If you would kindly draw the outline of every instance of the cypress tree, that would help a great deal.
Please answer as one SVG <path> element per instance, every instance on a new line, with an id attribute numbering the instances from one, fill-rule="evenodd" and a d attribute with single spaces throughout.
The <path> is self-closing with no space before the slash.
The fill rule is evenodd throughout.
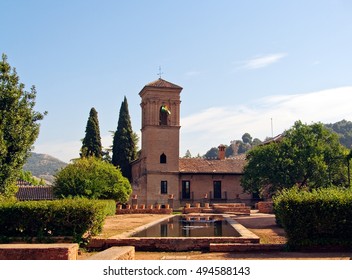
<path id="1" fill-rule="evenodd" d="M 87 123 L 86 129 L 86 133 L 84 139 L 82 140 L 81 157 L 89 157 L 93 156 L 97 158 L 102 158 L 102 147 L 100 133 L 98 117 L 98 113 L 93 106 L 90 111 L 89 117 Z"/>
<path id="2" fill-rule="evenodd" d="M 135 136 L 132 130 L 131 122 L 128 107 L 127 99 L 125 96 L 120 108 L 118 124 L 117 129 L 114 135 L 112 151 L 112 164 L 116 166 L 120 167 L 123 176 L 131 180 L 131 171 L 130 162 L 136 159 L 136 149 Z"/>

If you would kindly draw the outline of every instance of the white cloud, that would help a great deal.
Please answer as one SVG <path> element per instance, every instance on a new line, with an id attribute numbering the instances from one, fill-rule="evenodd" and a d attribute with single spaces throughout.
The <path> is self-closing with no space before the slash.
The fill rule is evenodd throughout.
<path id="1" fill-rule="evenodd" d="M 181 130 L 180 139 L 181 143 L 180 152 L 182 157 L 188 148 L 193 155 L 204 154 L 207 150 L 220 144 L 229 144 L 231 140 L 240 139 L 245 132 L 249 133 L 254 137 L 264 140 L 266 137 L 271 136 L 271 119 L 273 119 L 273 124 L 274 136 L 291 127 L 295 121 L 300 120 L 306 123 L 316 122 L 331 123 L 339 121 L 343 119 L 352 120 L 352 112 L 350 104 L 352 104 L 352 87 L 341 87 L 315 92 L 291 95 L 281 95 L 269 96 L 261 99 L 255 100 L 247 105 L 239 105 L 219 107 L 212 107 L 198 113 L 181 118 Z M 50 154 L 66 162 L 73 158 L 78 158 L 81 145 L 81 141 L 69 141 L 65 142 L 56 142 L 36 143 L 34 152 Z M 112 136 L 108 134 L 102 137 L 102 144 L 106 148 L 112 145 Z"/>
<path id="2" fill-rule="evenodd" d="M 209 149 L 220 144 L 229 144 L 231 140 L 240 139 L 242 135 L 246 132 L 262 140 L 271 135 L 271 118 L 273 121 L 273 127 L 274 135 L 278 134 L 291 127 L 295 121 L 300 120 L 308 124 L 314 122 L 332 123 L 343 119 L 352 120 L 352 111 L 350 105 L 352 102 L 352 87 L 342 87 L 315 92 L 292 95 L 286 95 L 270 96 L 257 100 L 246 106 L 242 105 L 238 106 L 209 108 L 199 113 L 182 118 L 181 123 L 181 156 L 189 149 L 194 156 L 199 153 L 202 155 Z"/>
<path id="3" fill-rule="evenodd" d="M 277 53 L 275 54 L 270 54 L 262 56 L 258 56 L 251 59 L 247 61 L 245 61 L 242 67 L 242 68 L 249 69 L 249 70 L 263 68 L 268 66 L 277 62 L 286 56 L 288 55 L 285 53 Z"/>

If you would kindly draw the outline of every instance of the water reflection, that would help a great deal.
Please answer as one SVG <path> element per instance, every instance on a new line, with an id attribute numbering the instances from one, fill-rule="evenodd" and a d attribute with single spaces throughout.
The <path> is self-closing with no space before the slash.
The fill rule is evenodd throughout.
<path id="1" fill-rule="evenodd" d="M 221 216 L 191 216 L 186 215 L 182 216 L 176 216 L 162 222 L 144 230 L 132 236 L 139 237 L 221 237 L 225 236 L 230 237 L 236 237 L 240 236 L 236 230 Z"/>

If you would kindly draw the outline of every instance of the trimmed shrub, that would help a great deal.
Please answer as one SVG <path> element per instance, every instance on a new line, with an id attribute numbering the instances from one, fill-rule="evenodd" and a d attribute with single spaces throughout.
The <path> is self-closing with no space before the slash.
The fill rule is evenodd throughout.
<path id="1" fill-rule="evenodd" d="M 77 199 L 67 199 L 52 201 L 26 201 L 18 202 L 10 201 L 0 203 L 0 237 L 3 239 L 14 237 L 25 239 L 30 239 L 34 237 L 47 241 L 52 237 L 73 237 L 74 242 L 81 242 L 83 237 L 97 234 L 101 232 L 104 220 L 107 214 L 113 214 L 115 201 L 107 201 L 91 200 L 84 198 Z"/>
<path id="2" fill-rule="evenodd" d="M 54 185 L 54 192 L 59 197 L 85 197 L 93 199 L 113 199 L 119 202 L 124 203 L 128 200 L 132 190 L 131 186 L 127 178 L 123 177 L 120 170 L 113 165 L 93 157 L 77 159 L 72 163 L 68 165 L 56 174 L 56 179 Z"/>
<path id="3" fill-rule="evenodd" d="M 274 206 L 277 222 L 284 228 L 288 238 L 288 245 L 292 248 L 299 248 L 319 245 L 352 245 L 352 190 L 339 188 L 325 188 L 309 191 L 304 191 L 297 188 L 293 188 L 281 192 L 273 198 Z"/>

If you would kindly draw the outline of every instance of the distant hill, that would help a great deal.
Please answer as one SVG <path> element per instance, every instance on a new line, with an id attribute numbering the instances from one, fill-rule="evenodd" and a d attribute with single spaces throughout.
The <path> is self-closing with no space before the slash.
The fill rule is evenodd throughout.
<path id="1" fill-rule="evenodd" d="M 42 178 L 48 182 L 53 183 L 56 172 L 67 165 L 68 164 L 58 159 L 46 154 L 42 154 L 32 153 L 31 154 L 23 168 L 26 171 L 30 171 L 35 177 Z"/>
<path id="2" fill-rule="evenodd" d="M 343 120 L 338 122 L 330 124 L 325 124 L 326 127 L 331 129 L 332 130 L 336 133 L 337 133 L 339 137 L 340 143 L 349 149 L 351 149 L 352 147 L 352 123 L 351 121 Z"/>
<path id="3" fill-rule="evenodd" d="M 335 123 L 325 124 L 323 125 L 338 134 L 340 143 L 348 149 L 352 149 L 352 121 L 342 120 Z M 242 140 L 235 140 L 231 141 L 229 146 L 227 146 L 226 151 L 226 157 L 229 157 L 247 152 L 252 146 L 255 146 L 261 143 L 261 140 L 255 138 L 252 142 L 252 138 L 247 132 L 242 136 Z M 218 153 L 218 148 L 214 147 L 207 151 L 207 153 L 202 157 L 211 158 L 216 158 Z M 243 137 L 246 136 L 247 140 Z"/>

